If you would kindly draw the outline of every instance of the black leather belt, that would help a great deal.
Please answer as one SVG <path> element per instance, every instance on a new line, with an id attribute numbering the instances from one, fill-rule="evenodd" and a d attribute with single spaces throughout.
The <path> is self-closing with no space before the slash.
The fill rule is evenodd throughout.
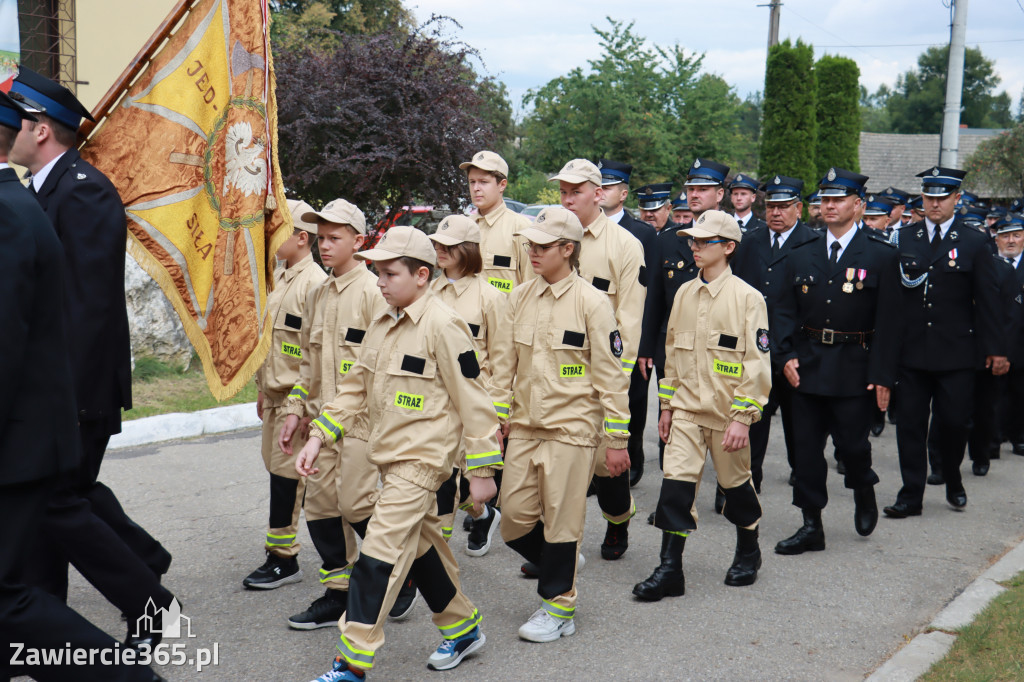
<path id="1" fill-rule="evenodd" d="M 804 326 L 802 330 L 805 336 L 818 341 L 826 345 L 849 343 L 865 344 L 870 339 L 874 332 L 873 330 L 865 332 L 844 332 L 827 329 L 815 329 Z"/>

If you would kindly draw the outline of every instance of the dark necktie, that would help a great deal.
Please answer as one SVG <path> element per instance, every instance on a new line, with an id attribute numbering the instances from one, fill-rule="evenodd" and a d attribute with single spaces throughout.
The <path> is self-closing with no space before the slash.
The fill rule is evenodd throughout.
<path id="1" fill-rule="evenodd" d="M 773 259 L 777 258 L 779 254 L 781 249 L 780 242 L 780 237 L 779 233 L 773 233 L 773 241 L 771 253 Z"/>
<path id="2" fill-rule="evenodd" d="M 834 266 L 838 263 L 839 257 L 839 253 L 841 246 L 838 241 L 834 241 L 830 246 L 831 255 L 830 260 L 830 264 Z"/>
<path id="3" fill-rule="evenodd" d="M 936 224 L 934 232 L 932 236 L 931 245 L 931 249 L 933 254 L 938 252 L 942 239 L 941 228 Z"/>

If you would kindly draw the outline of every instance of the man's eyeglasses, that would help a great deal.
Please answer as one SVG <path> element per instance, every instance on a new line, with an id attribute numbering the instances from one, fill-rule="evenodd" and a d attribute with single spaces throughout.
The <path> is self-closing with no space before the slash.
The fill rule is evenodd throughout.
<path id="1" fill-rule="evenodd" d="M 689 238 L 687 240 L 689 246 L 694 250 L 703 250 L 707 245 L 724 243 L 730 241 L 726 239 L 708 240 Z"/>

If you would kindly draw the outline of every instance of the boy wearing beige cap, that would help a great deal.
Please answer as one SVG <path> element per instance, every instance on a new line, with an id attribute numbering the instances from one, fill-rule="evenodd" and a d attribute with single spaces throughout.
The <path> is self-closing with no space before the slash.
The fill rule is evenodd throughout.
<path id="1" fill-rule="evenodd" d="M 340 622 L 339 653 L 332 670 L 318 679 L 323 682 L 362 680 L 373 664 L 375 652 L 384 643 L 383 624 L 407 574 L 416 582 L 444 639 L 427 663 L 434 670 L 451 669 L 484 644 L 479 612 L 460 590 L 458 568 L 436 516 L 436 491 L 451 474 L 455 454 L 464 442 L 471 495 L 477 510 L 496 493 L 492 475 L 503 464 L 496 435 L 499 424 L 482 380 L 468 323 L 428 290 L 436 260 L 431 241 L 421 231 L 404 225 L 389 229 L 375 248 L 358 254 L 356 258 L 373 261 L 379 273 L 378 284 L 389 307 L 369 325 L 358 359 L 340 383 L 336 397 L 322 407 L 320 416 L 311 423 L 309 440 L 296 460 L 296 470 L 303 476 L 315 475 L 321 446 L 344 437 L 367 416 L 371 427 L 368 444 L 369 459 L 380 471 L 382 486 L 351 576 L 347 609 Z"/>
<path id="2" fill-rule="evenodd" d="M 289 394 L 285 410 L 288 416 L 279 436 L 279 447 L 290 456 L 294 451 L 293 439 L 303 419 L 303 432 L 311 419 L 318 414 L 320 406 L 335 396 L 338 384 L 354 363 L 369 323 L 387 307 L 375 285 L 376 278 L 354 256 L 363 243 L 366 227 L 364 215 L 358 208 L 343 199 L 334 199 L 318 212 L 308 210 L 301 218 L 317 225 L 317 238 L 323 264 L 332 270 L 332 276 L 309 292 L 306 303 L 307 319 L 301 337 L 302 358 L 299 374 Z M 306 610 L 289 618 L 289 627 L 305 630 L 334 626 L 345 609 L 351 564 L 358 555 L 354 534 L 347 524 L 361 534 L 373 509 L 371 498 L 377 483 L 377 473 L 366 457 L 367 424 L 361 422 L 355 425 L 350 439 L 330 449 L 321 460 L 319 474 L 307 478 L 303 506 L 310 535 L 321 558 L 320 581 L 327 589 Z"/>
<path id="3" fill-rule="evenodd" d="M 680 236 L 687 236 L 700 276 L 682 285 L 675 295 L 667 328 L 665 374 L 658 387 L 661 406 L 658 432 L 665 444 L 663 481 L 654 524 L 663 531 L 660 564 L 649 578 L 635 586 L 632 593 L 644 601 L 656 601 L 664 597 L 685 594 L 682 555 L 687 536 L 698 527 L 694 503 L 709 450 L 726 500 L 723 515 L 737 527 L 737 547 L 724 583 L 735 586 L 753 584 L 762 561 L 757 538 L 761 509 L 751 478 L 748 426 L 760 419 L 771 387 L 767 309 L 762 294 L 733 274 L 728 264 L 743 236 L 735 219 L 722 211 L 708 209 L 689 228 L 677 231 Z"/>
<path id="4" fill-rule="evenodd" d="M 293 233 L 278 250 L 276 255 L 281 265 L 275 272 L 273 289 L 267 299 L 267 318 L 272 326 L 271 346 L 265 361 L 254 377 L 258 388 L 257 412 L 262 422 L 262 454 L 265 466 L 270 476 L 270 512 L 265 541 L 266 562 L 242 580 L 246 588 L 268 590 L 301 580 L 302 576 L 296 557 L 300 547 L 296 540 L 297 526 L 305 482 L 296 474 L 291 458 L 280 449 L 277 438 L 288 416 L 284 408 L 287 396 L 298 375 L 302 355 L 300 335 L 309 326 L 305 312 L 308 292 L 327 278 L 311 254 L 310 243 L 316 236 L 317 224 L 303 221 L 301 216 L 312 208 L 303 201 L 287 200 L 294 227 Z"/>
<path id="5" fill-rule="evenodd" d="M 539 569 L 538 591 L 543 604 L 518 631 L 521 639 L 547 643 L 575 633 L 576 581 L 578 553 L 583 534 L 587 490 L 598 456 L 614 476 L 628 471 L 628 375 L 622 371 L 623 344 L 609 300 L 577 274 L 583 228 L 575 214 L 559 206 L 543 210 L 532 225 L 518 233 L 526 239 L 532 268 L 539 276 L 513 291 L 500 328 L 512 331 L 513 338 L 502 337 L 492 356 L 491 393 L 508 438 L 502 496 L 502 536 L 508 545 Z"/>
<path id="6" fill-rule="evenodd" d="M 507 208 L 503 196 L 509 172 L 508 165 L 500 155 L 486 150 L 475 154 L 472 160 L 460 164 L 460 169 L 466 170 L 472 202 L 477 209 L 476 221 L 481 231 L 480 247 L 484 277 L 489 284 L 507 294 L 516 286 L 534 276 L 521 246 L 522 240 L 515 237 L 513 233 L 531 224 L 527 218 Z"/>
<path id="7" fill-rule="evenodd" d="M 629 379 L 636 365 L 646 294 L 647 278 L 642 245 L 626 229 L 608 219 L 601 208 L 604 195 L 601 183 L 601 171 L 587 159 L 575 159 L 565 164 L 559 173 L 550 179 L 559 183 L 562 206 L 574 213 L 582 224 L 584 232 L 580 254 L 579 274 L 600 291 L 604 292 L 611 303 L 622 339 L 621 371 Z M 596 483 L 598 503 L 607 522 L 606 534 L 601 547 L 601 556 L 607 560 L 619 559 L 628 547 L 628 525 L 636 510 L 629 486 L 629 472 L 616 477 L 610 476 L 603 463 L 603 456 L 599 452 Z"/>
<path id="8" fill-rule="evenodd" d="M 443 219 L 430 238 L 434 243 L 438 266 L 442 269 L 441 276 L 433 280 L 430 290 L 460 315 L 467 323 L 473 338 L 482 379 L 486 383 L 490 377 L 490 358 L 499 335 L 500 324 L 508 299 L 481 276 L 480 230 L 475 221 L 464 215 L 452 215 Z M 460 477 L 465 480 L 465 449 L 460 445 L 452 475 L 437 492 L 438 514 L 442 522 L 442 532 L 447 540 L 451 537 L 457 497 L 464 501 L 469 492 L 463 488 L 460 496 Z M 467 542 L 466 553 L 471 556 L 483 556 L 489 551 L 492 537 L 500 522 L 500 512 L 488 503 L 480 513 L 473 511 L 472 504 L 462 504 L 473 520 Z"/>

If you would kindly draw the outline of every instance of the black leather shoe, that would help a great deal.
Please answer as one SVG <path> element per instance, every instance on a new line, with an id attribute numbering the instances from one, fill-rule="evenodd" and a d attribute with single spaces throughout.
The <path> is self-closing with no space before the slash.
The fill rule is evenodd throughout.
<path id="1" fill-rule="evenodd" d="M 534 579 L 539 578 L 540 570 L 538 566 L 532 562 L 526 561 L 521 566 L 521 572 L 525 577 Z"/>
<path id="2" fill-rule="evenodd" d="M 881 435 L 884 430 L 885 426 L 885 420 L 884 415 L 880 414 L 876 416 L 870 430 L 871 435 L 877 437 Z"/>
<path id="3" fill-rule="evenodd" d="M 605 537 L 601 547 L 601 555 L 604 560 L 617 560 L 624 554 L 628 547 L 628 532 L 629 520 L 619 524 L 608 522 Z"/>
<path id="4" fill-rule="evenodd" d="M 972 471 L 974 475 L 979 476 L 986 476 L 989 471 L 990 465 L 989 463 L 985 463 L 973 462 L 972 465 Z"/>
<path id="5" fill-rule="evenodd" d="M 1024 456 L 1024 442 L 1015 442 L 1011 444 L 1013 454 L 1017 455 Z"/>
<path id="6" fill-rule="evenodd" d="M 906 518 L 910 516 L 920 516 L 922 512 L 921 507 L 913 507 L 904 502 L 898 501 L 892 505 L 886 507 L 882 510 L 886 516 L 890 518 L 899 519 Z"/>
<path id="7" fill-rule="evenodd" d="M 870 535 L 873 531 L 877 524 L 878 518 L 878 511 L 873 486 L 869 486 L 854 490 L 855 512 L 855 528 L 858 534 L 865 537 Z"/>
<path id="8" fill-rule="evenodd" d="M 636 486 L 640 481 L 644 473 L 644 464 L 643 459 L 638 459 L 634 467 L 631 467 L 629 477 L 629 483 L 631 488 Z"/>
<path id="9" fill-rule="evenodd" d="M 635 585 L 632 592 L 637 598 L 643 601 L 658 601 L 666 596 L 682 596 L 685 592 L 685 578 L 682 568 L 682 555 L 686 538 L 673 533 L 663 532 L 662 537 L 662 546 L 660 554 L 660 563 L 649 578 Z"/>
<path id="10" fill-rule="evenodd" d="M 947 502 L 952 509 L 956 511 L 963 511 L 967 504 L 967 498 L 966 493 L 963 489 L 952 491 L 947 489 L 946 496 Z"/>
<path id="11" fill-rule="evenodd" d="M 809 551 L 823 551 L 825 547 L 825 539 L 820 510 L 804 509 L 803 513 L 804 523 L 798 531 L 788 538 L 781 541 L 775 546 L 775 552 L 784 555 L 797 555 Z"/>
<path id="12" fill-rule="evenodd" d="M 846 472 L 846 468 L 845 463 L 841 460 L 837 460 L 836 467 L 836 472 L 838 475 L 845 476 Z"/>
<path id="13" fill-rule="evenodd" d="M 941 473 L 937 472 L 933 472 L 927 477 L 926 481 L 928 485 L 944 485 L 945 481 L 944 477 Z"/>
<path id="14" fill-rule="evenodd" d="M 714 507 L 715 513 L 719 514 L 723 513 L 726 501 L 725 495 L 721 488 L 716 486 L 716 494 L 715 498 Z"/>
<path id="15" fill-rule="evenodd" d="M 989 447 L 988 454 L 990 460 L 1000 459 L 1001 443 L 992 442 Z"/>
<path id="16" fill-rule="evenodd" d="M 758 542 L 758 529 L 749 530 L 737 526 L 737 543 L 733 561 L 727 573 L 724 583 L 730 586 L 744 586 L 751 585 L 756 581 L 758 571 L 761 566 L 761 554 Z"/>

